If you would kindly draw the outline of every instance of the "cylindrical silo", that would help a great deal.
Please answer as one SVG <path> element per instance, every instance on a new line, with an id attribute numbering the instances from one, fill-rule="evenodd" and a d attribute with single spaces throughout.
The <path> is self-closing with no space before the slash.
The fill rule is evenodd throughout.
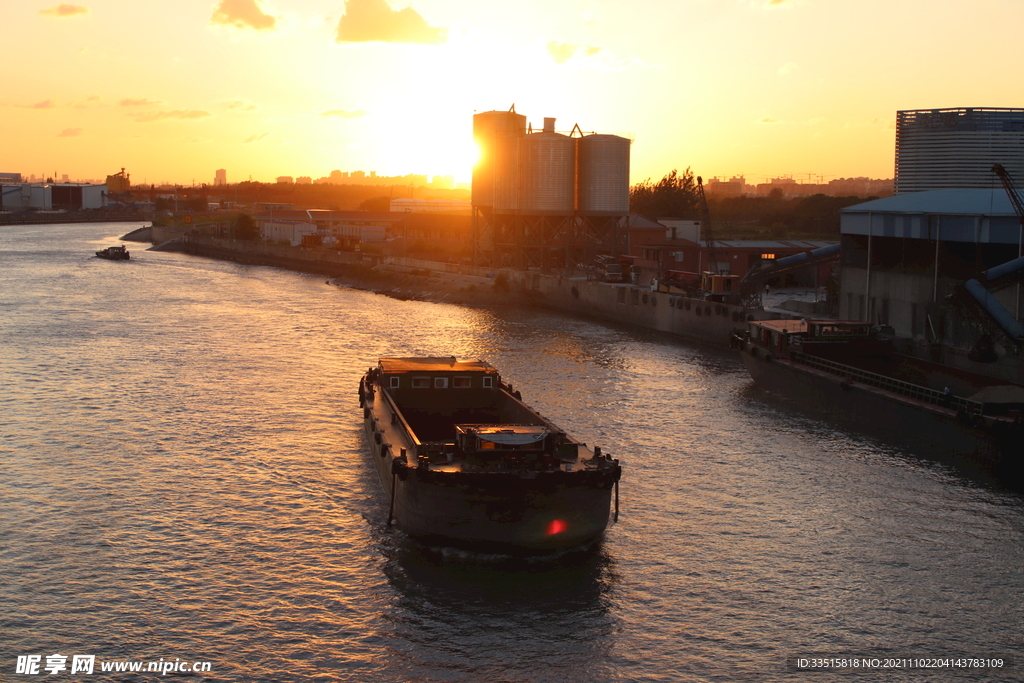
<path id="1" fill-rule="evenodd" d="M 572 214 L 574 209 L 575 187 L 575 139 L 553 132 L 543 132 L 523 136 L 520 142 L 520 182 L 519 209 L 521 213 L 539 213 Z"/>
<path id="2" fill-rule="evenodd" d="M 629 213 L 629 168 L 630 140 L 619 136 L 600 134 L 595 134 L 582 137 L 578 141 L 577 205 L 580 214 L 601 215 L 624 215 Z"/>
<path id="3" fill-rule="evenodd" d="M 493 138 L 492 151 L 493 157 L 492 172 L 493 194 L 493 210 L 498 213 L 513 213 L 519 209 L 520 157 L 520 143 L 524 136 L 501 134 Z"/>
<path id="4" fill-rule="evenodd" d="M 472 185 L 472 205 L 477 206 L 494 206 L 494 183 L 496 171 L 500 171 L 500 175 L 508 175 L 507 169 L 496 169 L 496 163 L 518 163 L 515 159 L 508 159 L 508 155 L 499 155 L 496 147 L 500 145 L 499 141 L 524 135 L 526 127 L 526 117 L 511 111 L 491 111 L 473 115 L 473 130 L 474 140 L 479 149 L 479 156 L 473 170 Z"/>

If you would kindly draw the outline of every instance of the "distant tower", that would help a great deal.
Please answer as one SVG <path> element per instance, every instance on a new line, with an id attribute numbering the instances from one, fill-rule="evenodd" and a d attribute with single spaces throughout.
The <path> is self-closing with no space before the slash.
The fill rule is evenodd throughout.
<path id="1" fill-rule="evenodd" d="M 1024 109 L 996 108 L 954 108 L 949 109 L 911 110 L 897 112 L 895 176 L 895 193 L 903 193 L 939 189 L 972 188 L 984 189 L 998 187 L 999 181 L 990 170 L 998 162 L 1015 178 L 1024 178 Z"/>
<path id="2" fill-rule="evenodd" d="M 227 185 L 226 174 L 226 169 L 219 169 L 215 171 L 215 178 L 214 185 Z"/>

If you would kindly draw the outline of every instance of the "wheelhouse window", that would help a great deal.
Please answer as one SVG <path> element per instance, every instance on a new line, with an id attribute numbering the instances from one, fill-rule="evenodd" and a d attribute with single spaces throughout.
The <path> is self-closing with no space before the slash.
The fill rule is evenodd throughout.
<path id="1" fill-rule="evenodd" d="M 430 377 L 413 377 L 411 383 L 412 388 L 416 388 L 423 389 L 430 387 Z"/>
<path id="2" fill-rule="evenodd" d="M 452 386 L 457 389 L 460 388 L 471 388 L 471 377 L 454 377 L 453 380 Z"/>
<path id="3" fill-rule="evenodd" d="M 400 376 L 391 376 L 389 383 L 390 388 L 400 388 Z"/>
<path id="4" fill-rule="evenodd" d="M 493 388 L 493 378 L 488 376 L 482 378 L 482 384 L 483 388 Z"/>
<path id="5" fill-rule="evenodd" d="M 448 378 L 444 377 L 435 377 L 433 382 L 434 388 L 441 389 L 448 387 Z"/>

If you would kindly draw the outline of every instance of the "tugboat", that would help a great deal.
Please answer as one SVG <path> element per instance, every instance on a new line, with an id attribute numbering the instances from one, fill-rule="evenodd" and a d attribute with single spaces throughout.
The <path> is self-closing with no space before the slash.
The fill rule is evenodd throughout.
<path id="1" fill-rule="evenodd" d="M 95 252 L 97 257 L 112 260 L 129 260 L 130 256 L 130 252 L 122 245 L 115 245 Z"/>
<path id="2" fill-rule="evenodd" d="M 388 522 L 425 544 L 509 555 L 543 555 L 590 545 L 603 536 L 611 514 L 618 517 L 618 482 L 622 473 L 618 460 L 576 441 L 522 401 L 518 391 L 503 383 L 496 369 L 483 361 L 432 358 L 383 358 L 361 378 L 359 392 L 372 457 L 389 502 Z"/>

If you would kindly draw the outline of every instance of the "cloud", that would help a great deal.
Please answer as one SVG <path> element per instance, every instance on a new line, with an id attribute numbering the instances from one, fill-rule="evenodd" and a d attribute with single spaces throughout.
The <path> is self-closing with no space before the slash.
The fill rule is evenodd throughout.
<path id="1" fill-rule="evenodd" d="M 779 122 L 779 121 L 770 117 L 764 117 L 758 121 L 758 123 L 767 124 L 774 124 Z"/>
<path id="2" fill-rule="evenodd" d="M 335 42 L 374 42 L 440 44 L 447 40 L 448 28 L 431 26 L 420 14 L 410 7 L 395 11 L 383 0 L 347 0 L 344 14 L 338 23 Z"/>
<path id="3" fill-rule="evenodd" d="M 263 12 L 259 6 L 260 0 L 220 0 L 211 17 L 211 24 L 218 25 L 233 26 L 240 29 L 251 28 L 258 30 L 265 30 L 274 29 L 276 22 L 276 18 Z"/>
<path id="4" fill-rule="evenodd" d="M 158 121 L 168 119 L 176 119 L 183 120 L 204 118 L 211 115 L 210 113 L 202 110 L 172 110 L 168 111 L 161 111 L 136 113 L 132 115 L 136 121 L 141 123 Z"/>
<path id="5" fill-rule="evenodd" d="M 119 101 L 119 106 L 125 107 L 144 106 L 160 104 L 160 101 L 152 101 L 145 98 L 125 98 Z"/>
<path id="6" fill-rule="evenodd" d="M 56 6 L 38 11 L 40 15 L 62 18 L 87 14 L 89 10 L 84 6 L 63 3 Z"/>
<path id="7" fill-rule="evenodd" d="M 38 102 L 32 105 L 28 105 L 28 108 L 37 109 L 47 109 L 54 108 L 56 105 L 52 100 L 48 99 L 43 101 Z"/>
<path id="8" fill-rule="evenodd" d="M 257 106 L 240 100 L 225 101 L 224 104 L 228 109 L 242 111 L 252 111 L 257 109 Z"/>
<path id="9" fill-rule="evenodd" d="M 601 52 L 602 48 L 594 46 L 563 43 L 555 41 L 548 41 L 547 48 L 549 54 L 556 63 L 561 64 L 565 63 L 577 56 L 587 57 L 595 55 Z"/>
<path id="10" fill-rule="evenodd" d="M 578 69 L 589 69 L 612 72 L 641 67 L 651 68 L 652 66 L 635 57 L 619 57 L 605 48 L 593 45 L 564 43 L 556 41 L 549 41 L 542 46 L 547 52 L 549 57 L 557 64 L 566 64 Z"/>
<path id="11" fill-rule="evenodd" d="M 251 143 L 260 141 L 267 137 L 270 134 L 265 132 L 260 134 L 255 134 L 244 140 L 244 143 Z"/>
<path id="12" fill-rule="evenodd" d="M 100 97 L 96 95 L 92 95 L 83 100 L 81 100 L 74 103 L 74 108 L 79 109 L 84 109 L 89 107 L 94 106 L 100 105 L 101 101 Z"/>
<path id="13" fill-rule="evenodd" d="M 796 71 L 800 69 L 800 68 L 796 63 L 790 62 L 783 65 L 777 70 L 777 74 L 781 76 L 785 76 Z"/>
<path id="14" fill-rule="evenodd" d="M 77 137 L 83 133 L 83 128 L 66 128 L 56 136 L 61 138 L 68 137 Z"/>
<path id="15" fill-rule="evenodd" d="M 347 119 L 358 118 L 366 116 L 367 112 L 363 110 L 357 110 L 351 111 L 338 109 L 336 110 L 332 110 L 324 111 L 321 115 L 325 117 L 335 117 Z"/>

